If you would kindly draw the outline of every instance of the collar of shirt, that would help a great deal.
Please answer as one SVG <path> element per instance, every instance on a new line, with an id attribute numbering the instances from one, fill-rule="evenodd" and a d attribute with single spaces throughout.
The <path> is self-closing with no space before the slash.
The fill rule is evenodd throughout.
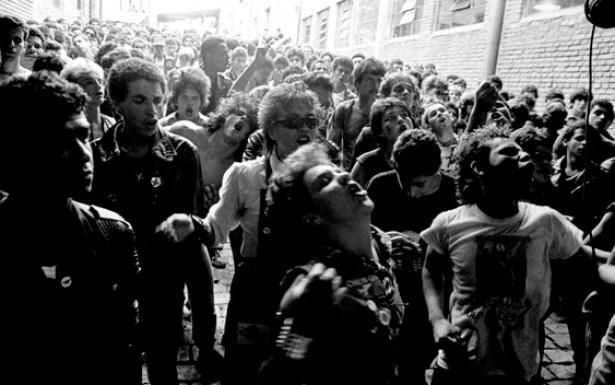
<path id="1" fill-rule="evenodd" d="M 122 120 L 108 130 L 100 140 L 99 150 L 103 161 L 109 161 L 121 154 L 121 149 L 117 139 L 117 134 L 124 129 L 124 124 Z M 155 140 L 151 150 L 159 158 L 165 161 L 172 161 L 177 154 L 177 153 L 167 133 L 158 126 L 155 133 Z"/>

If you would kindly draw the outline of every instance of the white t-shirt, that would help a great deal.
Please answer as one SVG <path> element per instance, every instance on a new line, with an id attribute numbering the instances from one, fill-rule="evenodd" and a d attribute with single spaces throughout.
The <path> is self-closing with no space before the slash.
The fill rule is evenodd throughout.
<path id="1" fill-rule="evenodd" d="M 453 325 L 473 332 L 475 337 L 476 358 L 472 370 L 479 375 L 502 375 L 523 376 L 528 382 L 540 369 L 539 344 L 540 321 L 548 310 L 551 290 L 551 276 L 550 259 L 567 259 L 580 249 L 582 232 L 552 208 L 520 202 L 518 214 L 505 219 L 495 219 L 486 215 L 475 205 L 465 205 L 437 215 L 430 228 L 421 233 L 421 237 L 440 254 L 450 256 L 453 273 L 452 293 L 449 300 L 450 320 Z M 440 350 L 439 361 L 445 367 L 454 365 L 444 352 Z"/>

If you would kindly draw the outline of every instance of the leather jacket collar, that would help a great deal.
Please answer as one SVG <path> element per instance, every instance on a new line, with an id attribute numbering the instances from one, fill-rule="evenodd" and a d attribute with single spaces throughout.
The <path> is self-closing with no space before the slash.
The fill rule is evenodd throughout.
<path id="1" fill-rule="evenodd" d="M 100 140 L 99 138 L 100 144 L 98 147 L 102 161 L 109 161 L 121 154 L 121 149 L 117 139 L 118 134 L 124 127 L 124 121 L 119 121 L 106 132 Z M 151 151 L 162 160 L 169 162 L 173 160 L 177 153 L 171 141 L 167 132 L 158 127 L 155 134 L 155 141 Z"/>

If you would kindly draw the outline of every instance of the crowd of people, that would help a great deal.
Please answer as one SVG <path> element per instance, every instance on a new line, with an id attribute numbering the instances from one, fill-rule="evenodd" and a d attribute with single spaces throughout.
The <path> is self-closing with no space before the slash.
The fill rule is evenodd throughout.
<path id="1" fill-rule="evenodd" d="M 227 385 L 306 384 L 540 384 L 545 320 L 553 311 L 566 319 L 574 353 L 577 385 L 603 385 L 615 382 L 615 317 L 609 300 L 600 302 L 605 318 L 602 345 L 588 350 L 584 309 L 591 292 L 607 297 L 615 281 L 615 151 L 613 103 L 582 88 L 567 96 L 556 87 L 545 92 L 530 83 L 518 91 L 505 88 L 505 80 L 494 74 L 473 87 L 456 74 L 439 74 L 436 65 L 385 61 L 358 53 L 350 57 L 296 45 L 279 31 L 249 42 L 192 30 L 179 32 L 116 22 L 51 20 L 40 22 L 0 14 L 0 103 L 7 113 L 0 143 L 0 228 L 8 325 L 2 332 L 8 382 L 79 384 L 141 384 L 144 361 L 151 385 L 178 384 L 176 360 L 183 333 L 182 318 L 187 306 L 202 379 Z M 223 339 L 223 354 L 214 348 L 216 323 L 212 268 L 227 267 L 219 251 L 229 241 L 235 266 Z"/>

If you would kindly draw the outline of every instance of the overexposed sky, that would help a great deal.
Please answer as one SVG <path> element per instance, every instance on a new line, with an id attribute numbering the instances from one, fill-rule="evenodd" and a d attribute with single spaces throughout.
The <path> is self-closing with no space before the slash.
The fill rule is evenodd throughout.
<path id="1" fill-rule="evenodd" d="M 165 13 L 184 12 L 204 10 L 219 8 L 224 1 L 218 0 L 150 0 L 153 12 L 158 13 Z"/>

